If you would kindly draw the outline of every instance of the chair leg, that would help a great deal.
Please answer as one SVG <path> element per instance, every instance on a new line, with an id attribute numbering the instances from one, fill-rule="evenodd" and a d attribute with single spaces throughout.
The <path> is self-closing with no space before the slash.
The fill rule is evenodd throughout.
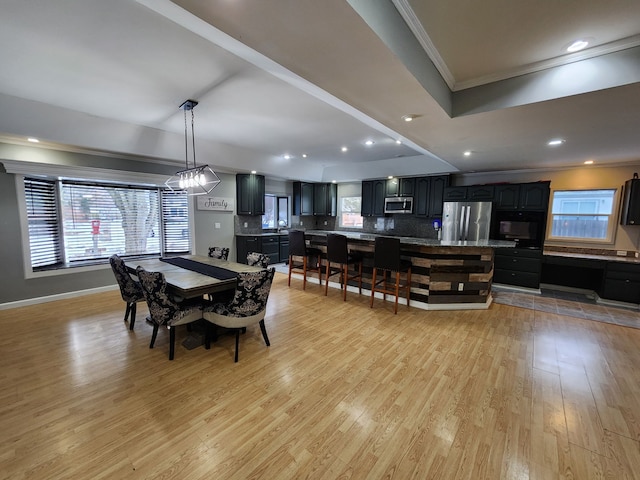
<path id="1" fill-rule="evenodd" d="M 170 343 L 169 360 L 173 360 L 174 359 L 175 341 L 175 327 L 168 327 L 170 332 Z"/>
<path id="2" fill-rule="evenodd" d="M 303 290 L 306 290 L 307 270 L 307 261 L 308 257 L 304 255 L 303 260 Z"/>
<path id="3" fill-rule="evenodd" d="M 153 348 L 157 335 L 159 327 L 159 325 L 155 324 L 153 326 L 153 330 L 150 344 L 149 348 Z"/>
<path id="4" fill-rule="evenodd" d="M 377 269 L 374 266 L 372 275 L 371 292 L 370 306 L 372 309 L 373 305 L 375 292 L 376 278 Z"/>
<path id="5" fill-rule="evenodd" d="M 395 289 L 395 299 L 394 314 L 397 314 L 399 296 L 400 278 L 400 272 L 398 271 L 396 272 Z"/>
<path id="6" fill-rule="evenodd" d="M 205 339 L 204 343 L 205 349 L 209 350 L 210 349 L 211 339 L 211 335 L 212 325 L 210 322 L 206 322 L 205 329 Z"/>
<path id="7" fill-rule="evenodd" d="M 330 261 L 327 260 L 326 266 L 325 277 L 325 296 L 327 296 L 328 292 L 328 282 L 330 274 Z"/>
<path id="8" fill-rule="evenodd" d="M 293 258 L 290 254 L 288 262 L 288 285 L 290 288 L 292 271 L 293 262 Z"/>
<path id="9" fill-rule="evenodd" d="M 362 292 L 362 271 L 363 265 L 361 261 L 358 265 L 359 285 L 359 293 L 361 296 Z"/>
<path id="10" fill-rule="evenodd" d="M 411 305 L 410 304 L 411 283 L 411 269 L 410 266 L 407 272 L 407 306 Z"/>
<path id="11" fill-rule="evenodd" d="M 348 276 L 348 264 L 342 264 L 341 267 L 342 267 L 341 280 L 341 288 L 343 288 L 343 301 L 346 301 L 347 286 Z"/>
<path id="12" fill-rule="evenodd" d="M 132 302 L 130 310 L 130 325 L 129 329 L 134 331 L 135 320 L 136 318 L 137 304 L 136 302 Z"/>
<path id="13" fill-rule="evenodd" d="M 130 313 L 131 307 L 131 303 L 129 302 L 127 302 L 126 307 L 124 319 L 125 324 L 126 323 L 128 319 Z"/>
<path id="14" fill-rule="evenodd" d="M 266 345 L 269 346 L 270 346 L 270 342 L 266 331 L 266 327 L 264 322 L 264 318 L 263 320 L 260 320 L 259 325 Z"/>
<path id="15" fill-rule="evenodd" d="M 238 329 L 236 330 L 235 349 L 235 355 L 234 362 L 236 363 L 238 362 L 238 358 L 239 342 L 240 329 Z"/>

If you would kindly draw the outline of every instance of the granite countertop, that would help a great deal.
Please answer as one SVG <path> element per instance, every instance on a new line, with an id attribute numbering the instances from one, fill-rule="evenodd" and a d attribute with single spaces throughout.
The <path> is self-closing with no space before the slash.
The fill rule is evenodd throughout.
<path id="1" fill-rule="evenodd" d="M 558 251 L 546 249 L 542 251 L 544 256 L 566 257 L 584 259 L 619 262 L 623 263 L 640 264 L 640 258 L 625 256 L 585 253 L 580 252 Z"/>
<path id="2" fill-rule="evenodd" d="M 263 237 L 274 236 L 288 236 L 288 231 L 282 230 L 284 231 L 278 232 L 272 232 L 250 233 L 235 233 L 236 236 L 242 236 L 240 237 L 249 236 L 259 236 Z"/>
<path id="3" fill-rule="evenodd" d="M 353 240 L 372 241 L 379 236 L 384 236 L 398 238 L 402 244 L 440 247 L 444 246 L 459 247 L 476 247 L 511 248 L 516 246 L 515 242 L 497 240 L 477 241 L 443 241 L 435 239 L 430 239 L 414 237 L 408 237 L 355 232 L 347 231 L 306 230 L 306 235 L 320 236 L 325 236 L 330 233 L 335 233 L 344 235 L 349 239 Z"/>

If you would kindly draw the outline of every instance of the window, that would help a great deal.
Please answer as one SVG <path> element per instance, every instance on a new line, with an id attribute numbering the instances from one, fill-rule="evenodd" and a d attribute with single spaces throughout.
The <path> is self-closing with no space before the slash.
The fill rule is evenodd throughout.
<path id="1" fill-rule="evenodd" d="M 549 240 L 564 240 L 605 243 L 611 243 L 614 239 L 615 221 L 614 217 L 617 193 L 617 189 L 603 189 L 599 190 L 559 190 L 553 192 L 552 201 Z"/>
<path id="2" fill-rule="evenodd" d="M 265 213 L 262 217 L 262 229 L 273 229 L 285 227 L 289 226 L 288 215 L 289 210 L 288 205 L 288 197 L 278 197 L 274 195 L 265 195 Z"/>
<path id="3" fill-rule="evenodd" d="M 340 227 L 353 228 L 363 228 L 363 218 L 361 215 L 361 196 L 354 196 L 352 197 L 341 197 L 340 202 L 339 214 L 340 218 L 339 223 Z"/>
<path id="4" fill-rule="evenodd" d="M 31 267 L 36 270 L 47 267 L 77 265 L 103 260 L 115 253 L 124 256 L 157 255 L 161 253 L 188 253 L 190 246 L 188 219 L 188 196 L 183 192 L 166 192 L 156 188 L 119 185 L 105 185 L 63 181 L 54 181 L 25 178 L 24 183 L 31 258 Z"/>

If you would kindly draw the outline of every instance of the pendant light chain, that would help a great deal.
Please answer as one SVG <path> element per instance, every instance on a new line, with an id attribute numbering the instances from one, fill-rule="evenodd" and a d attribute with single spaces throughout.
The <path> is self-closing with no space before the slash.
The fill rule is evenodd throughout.
<path id="1" fill-rule="evenodd" d="M 192 142 L 193 162 L 193 168 L 196 168 L 196 160 L 195 143 L 194 122 L 194 111 L 192 107 L 191 112 L 191 122 L 192 138 Z"/>

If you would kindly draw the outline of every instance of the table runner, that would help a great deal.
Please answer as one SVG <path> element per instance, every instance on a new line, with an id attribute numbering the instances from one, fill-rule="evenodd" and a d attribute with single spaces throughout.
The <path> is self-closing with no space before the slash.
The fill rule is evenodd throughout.
<path id="1" fill-rule="evenodd" d="M 237 277 L 237 272 L 211 265 L 202 263 L 189 259 L 181 257 L 172 257 L 170 258 L 160 258 L 161 261 L 192 271 L 212 277 L 221 280 L 227 280 Z"/>

